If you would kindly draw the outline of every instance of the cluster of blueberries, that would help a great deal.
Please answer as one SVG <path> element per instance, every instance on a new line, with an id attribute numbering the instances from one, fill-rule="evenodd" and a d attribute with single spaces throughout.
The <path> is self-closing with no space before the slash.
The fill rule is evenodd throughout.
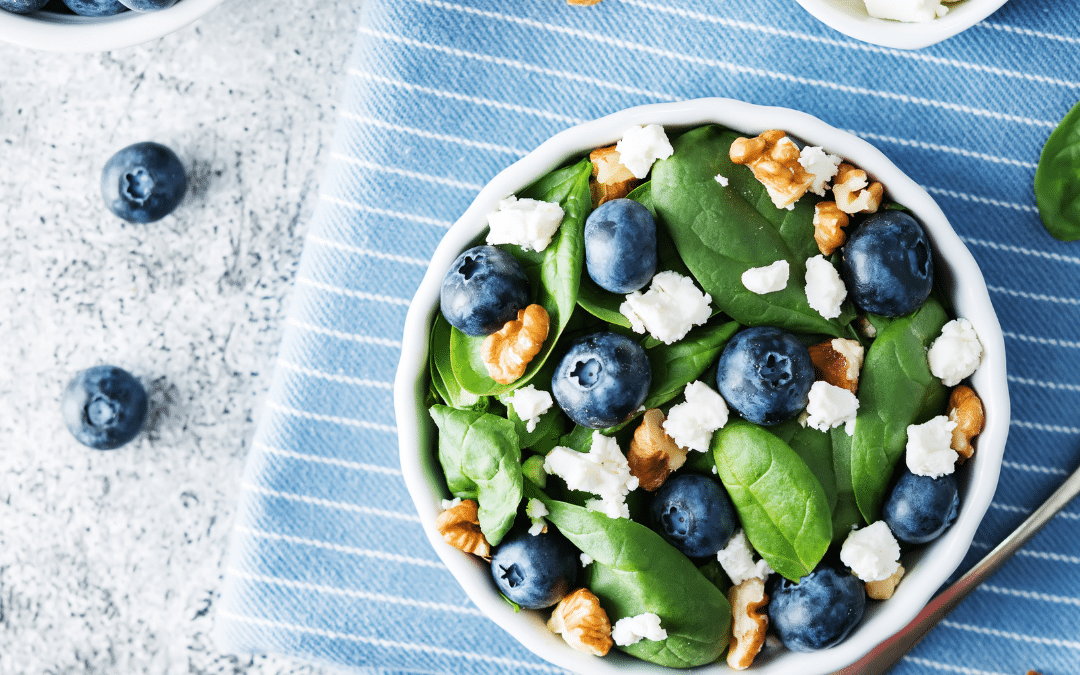
<path id="1" fill-rule="evenodd" d="M 930 241 L 917 221 L 902 210 L 888 210 L 867 218 L 848 240 L 840 267 L 850 298 L 864 311 L 898 317 L 919 308 L 929 295 L 934 281 Z M 743 329 L 732 338 L 720 356 L 716 385 L 726 402 L 747 420 L 768 426 L 789 419 L 805 408 L 815 372 L 807 349 L 797 337 L 778 328 L 763 326 Z M 576 424 L 593 429 L 608 428 L 627 419 L 645 400 L 650 384 L 650 366 L 642 346 L 621 334 L 603 331 L 574 339 L 558 363 L 550 386 L 560 408 Z M 838 563 L 824 564 L 796 583 L 772 574 L 768 614 L 786 647 L 799 651 L 819 650 L 839 643 L 862 618 L 865 602 L 863 583 Z M 518 260 L 502 249 L 481 245 L 463 252 L 447 272 L 441 290 L 441 309 L 448 322 L 470 336 L 492 334 L 530 302 L 529 282 Z M 584 230 L 586 271 L 597 285 L 616 294 L 641 289 L 656 273 L 656 224 L 648 209 L 633 200 L 619 198 L 599 206 L 588 217 Z M 737 526 L 737 516 L 725 489 L 711 477 L 689 473 L 672 476 L 652 497 L 647 524 L 688 557 L 703 561 L 725 547 Z M 518 527 L 496 548 L 491 563 L 492 576 L 503 595 L 524 608 L 539 609 L 553 605 L 574 586 L 581 566 L 576 548 L 554 530 L 534 536 Z M 934 479 L 905 472 L 887 498 L 883 516 L 898 540 L 915 545 L 938 537 L 955 520 L 959 499 L 954 476 Z"/>
<path id="2" fill-rule="evenodd" d="M 68 10 L 77 15 L 89 17 L 101 17 L 115 15 L 125 11 L 132 10 L 140 12 L 151 12 L 165 9 L 175 4 L 179 0 L 21 0 L 0 0 L 0 9 L 20 14 L 24 14 L 40 10 L 46 7 L 51 1 L 54 7 L 47 7 L 61 11 Z"/>

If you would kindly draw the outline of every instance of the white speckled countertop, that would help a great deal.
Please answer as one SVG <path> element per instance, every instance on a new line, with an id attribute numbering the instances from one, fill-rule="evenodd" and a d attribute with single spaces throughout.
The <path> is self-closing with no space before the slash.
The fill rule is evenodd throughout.
<path id="1" fill-rule="evenodd" d="M 156 42 L 108 53 L 66 55 L 37 52 L 0 43 L 0 447 L 0 674 L 324 673 L 319 667 L 284 659 L 220 653 L 210 636 L 227 540 L 245 455 L 269 380 L 283 316 L 335 119 L 340 84 L 359 14 L 360 0 L 322 2 L 229 0 L 205 18 Z M 99 453 L 75 443 L 60 419 L 61 390 L 78 370 L 104 362 L 121 366 L 143 380 L 155 407 L 148 430 L 120 450 Z M 115 150 L 146 139 L 172 146 L 189 170 L 189 193 L 176 213 L 148 226 L 124 223 L 105 210 L 99 191 L 100 168 Z"/>

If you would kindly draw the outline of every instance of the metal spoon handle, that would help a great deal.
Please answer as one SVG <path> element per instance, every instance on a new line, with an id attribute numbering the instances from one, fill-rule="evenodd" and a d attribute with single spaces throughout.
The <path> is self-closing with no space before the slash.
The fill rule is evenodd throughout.
<path id="1" fill-rule="evenodd" d="M 899 660 L 978 585 L 998 569 L 1044 525 L 1080 492 L 1080 467 L 1066 479 L 1062 485 L 1019 526 L 977 564 L 931 601 L 918 616 L 896 634 L 876 647 L 873 651 L 859 661 L 833 675 L 882 675 Z"/>

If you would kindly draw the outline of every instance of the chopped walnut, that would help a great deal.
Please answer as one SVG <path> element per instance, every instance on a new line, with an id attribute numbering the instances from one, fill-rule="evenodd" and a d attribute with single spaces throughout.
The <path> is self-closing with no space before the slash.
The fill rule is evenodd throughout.
<path id="1" fill-rule="evenodd" d="M 905 571 L 902 565 L 891 576 L 883 580 L 866 582 L 865 586 L 867 594 L 871 599 L 880 600 L 885 600 L 891 598 Z"/>
<path id="2" fill-rule="evenodd" d="M 467 499 L 439 514 L 436 520 L 436 527 L 447 543 L 467 553 L 473 554 L 486 559 L 490 557 L 490 545 L 479 527 L 478 512 L 478 504 L 475 500 Z"/>
<path id="3" fill-rule="evenodd" d="M 864 349 L 858 341 L 844 338 L 836 338 L 812 345 L 808 349 L 815 372 L 815 379 L 824 381 L 835 386 L 843 388 L 853 393 L 857 393 L 859 378 L 864 356 Z"/>
<path id="4" fill-rule="evenodd" d="M 662 485 L 670 474 L 685 463 L 687 451 L 676 444 L 663 428 L 665 417 L 661 410 L 654 408 L 645 412 L 641 423 L 635 431 L 627 453 L 627 459 L 631 475 L 638 478 L 640 487 L 648 491 L 655 491 Z"/>
<path id="5" fill-rule="evenodd" d="M 727 657 L 727 663 L 732 669 L 741 670 L 748 668 L 764 644 L 768 622 L 768 617 L 765 610 L 769 597 L 764 593 L 764 580 L 753 576 L 728 590 L 728 598 L 732 611 L 732 636 Z"/>
<path id="6" fill-rule="evenodd" d="M 590 181 L 590 189 L 594 208 L 608 201 L 625 197 L 635 187 L 641 182 L 627 167 L 620 162 L 620 155 L 614 145 L 595 149 L 588 156 L 593 165 L 592 179 Z"/>
<path id="7" fill-rule="evenodd" d="M 848 163 L 841 163 L 834 180 L 833 193 L 835 201 L 839 209 L 847 214 L 876 212 L 880 206 L 884 193 L 883 185 L 879 182 L 870 182 L 865 172 Z"/>
<path id="8" fill-rule="evenodd" d="M 814 238 L 822 255 L 828 256 L 843 245 L 846 239 L 846 234 L 844 230 L 849 224 L 849 218 L 847 214 L 840 210 L 835 202 L 819 202 L 816 206 L 812 223 L 815 229 Z"/>
<path id="9" fill-rule="evenodd" d="M 985 411 L 980 398 L 971 388 L 965 385 L 959 385 L 951 392 L 948 408 L 948 414 L 949 420 L 955 422 L 956 426 L 952 432 L 951 448 L 959 454 L 959 462 L 963 462 L 971 457 L 975 451 L 974 438 L 979 435 L 985 426 Z"/>
<path id="10" fill-rule="evenodd" d="M 807 171 L 799 161 L 801 152 L 798 146 L 787 137 L 785 132 L 780 130 L 769 130 L 752 139 L 738 137 L 729 148 L 729 156 L 732 162 L 748 166 L 757 180 L 765 187 L 776 208 L 787 208 L 804 195 L 813 183 L 814 176 Z"/>
<path id="11" fill-rule="evenodd" d="M 547 624 L 550 630 L 557 634 L 561 634 L 564 640 L 574 649 L 598 656 L 605 656 L 614 644 L 611 636 L 612 628 L 609 618 L 594 594 L 586 588 L 580 588 L 565 596 L 556 606 Z"/>
<path id="12" fill-rule="evenodd" d="M 533 304 L 523 310 L 519 310 L 517 319 L 509 321 L 497 332 L 486 337 L 482 345 L 482 357 L 490 377 L 500 384 L 510 384 L 522 376 L 531 360 L 540 350 L 548 335 L 550 319 L 546 310 L 538 304 Z"/>

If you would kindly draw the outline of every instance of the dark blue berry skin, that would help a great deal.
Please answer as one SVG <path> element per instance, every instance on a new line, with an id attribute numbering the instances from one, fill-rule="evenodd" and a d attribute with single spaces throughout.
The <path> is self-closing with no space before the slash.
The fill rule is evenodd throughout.
<path id="1" fill-rule="evenodd" d="M 177 2 L 177 0 L 121 0 L 125 6 L 132 10 L 143 12 L 152 12 L 168 8 Z"/>
<path id="2" fill-rule="evenodd" d="M 76 14 L 89 17 L 98 17 L 111 16 L 127 10 L 127 8 L 117 0 L 63 0 L 64 4 Z"/>
<path id="3" fill-rule="evenodd" d="M 42 8 L 49 0 L 0 0 L 0 9 L 16 13 L 23 14 L 35 11 Z"/>
<path id="4" fill-rule="evenodd" d="M 644 349 L 634 341 L 622 335 L 609 332 L 600 332 L 581 337 L 573 341 L 557 366 L 552 379 L 552 393 L 560 408 L 578 425 L 594 429 L 611 427 L 629 418 L 645 401 L 651 382 L 651 368 Z"/>
<path id="5" fill-rule="evenodd" d="M 822 565 L 795 584 L 778 574 L 772 577 L 769 588 L 768 614 L 771 626 L 785 646 L 792 651 L 808 652 L 828 648 L 841 642 L 861 619 L 864 613 L 866 600 L 863 582 L 846 570 L 838 570 L 828 565 Z"/>
<path id="6" fill-rule="evenodd" d="M 696 474 L 678 474 L 665 481 L 655 494 L 649 508 L 650 527 L 680 551 L 691 558 L 700 558 L 714 555 L 725 547 L 735 531 L 736 517 L 729 497 L 724 489 L 715 481 L 705 476 Z"/>
<path id="7" fill-rule="evenodd" d="M 137 435 L 142 427 L 148 413 L 148 401 L 146 393 L 139 381 L 126 371 L 117 367 L 105 365 L 90 368 L 79 372 L 66 388 L 61 403 L 64 422 L 77 441 L 91 448 L 101 450 L 115 449 L 127 443 Z"/>
<path id="8" fill-rule="evenodd" d="M 954 473 L 935 478 L 913 474 L 905 468 L 888 496 L 883 509 L 883 518 L 897 539 L 907 544 L 921 544 L 931 541 L 944 533 L 957 517 L 959 502 L 958 487 Z"/>
<path id="9" fill-rule="evenodd" d="M 153 142 L 140 142 L 124 148 L 109 158 L 102 172 L 101 183 L 102 194 L 106 205 L 113 214 L 129 222 L 146 223 L 157 221 L 172 212 L 180 202 L 185 192 L 187 180 L 183 166 L 175 153 L 167 147 Z"/>
<path id="10" fill-rule="evenodd" d="M 590 277 L 601 288 L 616 293 L 629 293 L 645 286 L 655 274 L 657 265 L 657 242 L 655 221 L 646 207 L 630 199 L 617 199 L 606 202 L 591 212 L 586 221 L 584 233 L 586 268 Z"/>
<path id="11" fill-rule="evenodd" d="M 863 311 L 894 317 L 910 313 L 922 305 L 931 291 L 934 276 L 930 242 L 923 228 L 913 217 L 902 211 L 890 210 L 870 216 L 852 234 L 842 250 L 842 275 L 852 301 Z"/>
<path id="12" fill-rule="evenodd" d="M 805 408 L 808 402 L 808 394 L 814 380 L 814 371 L 808 350 L 794 335 L 773 327 L 764 326 L 748 328 L 737 333 L 728 343 L 721 355 L 717 373 L 717 387 L 726 402 L 748 420 L 757 424 L 772 425 L 790 418 Z"/>
<path id="13" fill-rule="evenodd" d="M 549 526 L 548 532 L 530 535 L 527 530 L 515 529 L 495 548 L 491 563 L 491 574 L 498 588 L 510 600 L 527 609 L 538 609 L 552 606 L 560 601 L 575 585 L 580 565 L 579 552 L 569 541 Z"/>
<path id="14" fill-rule="evenodd" d="M 444 277 L 441 290 L 440 303 L 442 314 L 450 324 L 467 335 L 476 337 L 488 335 L 497 331 L 508 321 L 517 319 L 518 312 L 529 305 L 529 284 L 524 268 L 510 253 L 491 245 L 482 245 L 469 249 L 458 256 Z"/>

